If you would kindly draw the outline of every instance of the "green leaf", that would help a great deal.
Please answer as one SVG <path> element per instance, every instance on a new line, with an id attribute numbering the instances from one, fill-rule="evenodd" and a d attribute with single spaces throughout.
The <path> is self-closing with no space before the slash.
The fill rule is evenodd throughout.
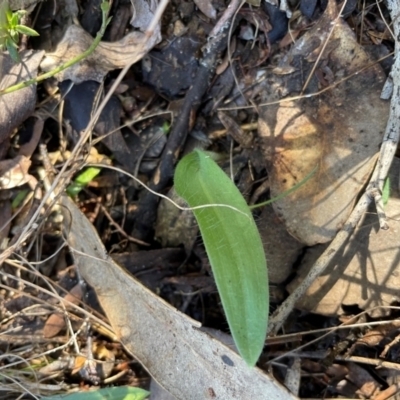
<path id="1" fill-rule="evenodd" d="M 17 25 L 19 21 L 19 17 L 17 13 L 13 13 L 11 16 L 10 20 L 9 18 L 10 25 L 13 29 Z"/>
<path id="2" fill-rule="evenodd" d="M 12 209 L 14 210 L 18 208 L 26 197 L 29 192 L 28 190 L 20 190 L 13 201 L 12 202 Z"/>
<path id="3" fill-rule="evenodd" d="M 8 33 L 9 37 L 12 39 L 15 44 L 15 47 L 18 48 L 19 34 L 15 29 L 10 29 Z"/>
<path id="4" fill-rule="evenodd" d="M 240 354 L 249 366 L 254 366 L 261 354 L 266 336 L 269 307 L 269 293 L 266 261 L 262 243 L 259 233 L 249 208 L 241 194 L 234 184 L 213 160 L 205 153 L 199 150 L 195 150 L 180 161 L 176 169 L 174 178 L 176 191 L 191 207 L 205 206 L 213 204 L 213 206 L 193 210 L 199 226 L 229 326 L 234 340 Z"/>
<path id="5" fill-rule="evenodd" d="M 58 395 L 47 397 L 43 397 L 42 400 L 142 400 L 146 398 L 150 393 L 142 389 L 134 387 L 116 387 L 100 389 L 95 391 L 82 392 L 64 395 Z"/>
<path id="6" fill-rule="evenodd" d="M 75 196 L 100 173 L 101 169 L 96 167 L 90 167 L 86 169 L 82 172 L 82 173 L 78 175 L 74 182 L 69 185 L 66 190 L 69 196 Z"/>
<path id="7" fill-rule="evenodd" d="M 382 192 L 382 200 L 384 205 L 386 206 L 387 202 L 388 203 L 390 195 L 390 179 L 388 176 L 385 181 L 384 186 Z"/>
<path id="8" fill-rule="evenodd" d="M 110 3 L 106 1 L 103 1 L 101 4 L 101 9 L 103 13 L 105 13 L 109 12 L 110 7 Z"/>
<path id="9" fill-rule="evenodd" d="M 23 25 L 16 25 L 15 29 L 19 32 L 19 33 L 24 34 L 28 36 L 39 36 L 38 32 L 35 31 L 35 30 Z"/>
<path id="10" fill-rule="evenodd" d="M 317 165 L 305 178 L 296 184 L 291 188 L 269 200 L 250 206 L 250 209 L 253 209 L 267 205 L 287 196 L 298 189 L 302 186 L 315 174 L 318 169 Z"/>
<path id="11" fill-rule="evenodd" d="M 4 2 L 5 6 L 5 12 L 8 23 L 9 24 L 10 24 L 13 18 L 14 13 L 13 15 L 12 11 L 9 6 L 8 1 L 6 1 Z"/>
<path id="12" fill-rule="evenodd" d="M 7 1 L 2 1 L 4 2 L 0 3 L 0 25 L 1 29 L 4 29 L 8 27 L 9 26 L 7 16 L 7 12 L 9 9 L 9 5 Z"/>
<path id="13" fill-rule="evenodd" d="M 7 38 L 5 42 L 6 47 L 9 52 L 11 58 L 12 58 L 17 64 L 20 60 L 18 52 L 18 49 L 16 44 L 11 38 Z"/>
<path id="14" fill-rule="evenodd" d="M 170 130 L 170 124 L 166 121 L 165 121 L 162 126 L 162 129 L 163 131 L 166 135 L 169 134 Z"/>

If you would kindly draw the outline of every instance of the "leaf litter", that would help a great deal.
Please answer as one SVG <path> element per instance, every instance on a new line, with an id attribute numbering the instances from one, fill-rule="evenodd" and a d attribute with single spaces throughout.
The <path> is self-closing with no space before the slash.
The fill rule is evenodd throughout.
<path id="1" fill-rule="evenodd" d="M 278 67 L 281 71 L 286 71 L 279 86 L 288 98 L 304 93 L 305 98 L 289 101 L 262 109 L 259 121 L 259 134 L 262 139 L 265 156 L 269 163 L 269 174 L 272 198 L 289 189 L 306 176 L 317 165 L 318 173 L 298 190 L 273 204 L 276 213 L 284 221 L 289 233 L 308 246 L 330 241 L 348 218 L 358 194 L 369 178 L 382 140 L 389 110 L 389 102 L 379 99 L 385 76 L 379 64 L 358 73 L 363 67 L 374 62 L 357 43 L 353 33 L 346 23 L 337 18 L 338 13 L 335 2 L 330 1 L 324 14 L 315 26 L 297 41 Z M 357 72 L 356 76 L 317 96 L 307 96 Z M 308 76 L 313 76 L 304 91 L 303 86 Z"/>
<path id="2" fill-rule="evenodd" d="M 316 243 L 324 243 L 331 240 L 346 220 L 362 187 L 366 184 L 382 139 L 389 108 L 387 103 L 379 99 L 380 88 L 383 86 L 384 74 L 378 65 L 362 70 L 366 66 L 373 63 L 373 59 L 368 56 L 357 43 L 346 22 L 338 19 L 330 39 L 326 41 L 337 15 L 333 2 L 329 2 L 328 9 L 322 17 L 318 17 L 318 6 L 314 16 L 309 18 L 318 22 L 304 35 L 304 22 L 311 23 L 299 14 L 293 14 L 291 22 L 295 33 L 298 37 L 296 44 L 287 52 L 276 53 L 272 40 L 278 40 L 285 35 L 281 29 L 278 35 L 273 32 L 278 25 L 269 6 L 262 4 L 263 10 L 270 18 L 261 31 L 257 31 L 257 23 L 253 26 L 252 12 L 255 16 L 259 9 L 255 8 L 251 10 L 245 7 L 245 16 L 236 16 L 241 26 L 236 30 L 239 39 L 234 47 L 235 55 L 231 54 L 231 66 L 225 67 L 227 72 L 224 76 L 225 83 L 220 86 L 220 91 L 215 91 L 212 96 L 204 99 L 203 108 L 194 108 L 187 113 L 191 119 L 183 125 L 185 131 L 189 126 L 193 134 L 188 140 L 188 147 L 196 145 L 205 146 L 210 145 L 204 132 L 221 129 L 221 125 L 216 115 L 208 114 L 205 110 L 215 110 L 221 104 L 231 101 L 238 106 L 244 105 L 246 100 L 260 104 L 284 99 L 279 105 L 261 106 L 259 118 L 259 144 L 241 127 L 254 125 L 255 118 L 252 112 L 240 111 L 224 111 L 223 119 L 227 128 L 235 130 L 233 136 L 239 145 L 234 144 L 232 158 L 234 165 L 241 165 L 238 169 L 232 168 L 230 173 L 235 179 L 240 189 L 246 194 L 259 188 L 256 196 L 264 200 L 264 195 L 253 179 L 265 180 L 265 166 L 267 166 L 271 197 L 280 194 L 298 182 L 318 164 L 319 170 L 317 176 L 297 191 L 273 205 L 280 222 L 272 212 L 268 217 L 268 221 L 282 231 L 278 239 L 271 242 L 266 251 L 269 262 L 269 274 L 276 277 L 272 281 L 278 284 L 282 295 L 285 283 L 292 280 L 292 265 L 300 263 L 304 252 L 306 260 L 311 249 L 304 250 L 304 245 L 312 246 Z M 80 195 L 79 206 L 94 223 L 109 251 L 119 252 L 126 250 L 128 254 L 137 254 L 137 259 L 146 260 L 145 251 L 123 243 L 127 236 L 137 234 L 139 225 L 133 216 L 139 204 L 133 200 L 141 196 L 140 189 L 132 187 L 132 181 L 113 172 L 108 172 L 104 169 L 98 183 L 103 177 L 104 186 L 93 184 Z M 368 281 L 352 282 L 357 280 L 358 266 L 347 269 L 336 282 L 343 292 L 343 281 L 347 284 L 346 293 L 358 294 L 352 300 L 335 294 L 326 301 L 320 297 L 321 287 L 311 289 L 298 305 L 299 308 L 331 316 L 342 314 L 341 305 L 358 307 L 366 309 L 375 305 L 392 303 L 393 299 L 389 296 L 395 288 L 390 289 L 390 274 L 396 274 L 394 263 L 379 256 L 382 247 L 370 248 L 378 256 L 375 262 L 374 255 L 362 256 L 372 260 L 372 264 L 364 263 L 361 269 Z M 138 124 L 130 122 L 146 108 L 151 112 L 164 110 L 170 99 L 165 100 L 157 85 L 152 88 L 153 92 L 144 103 L 142 96 L 148 88 L 145 84 L 137 82 L 137 73 L 139 67 L 135 67 L 118 88 L 118 99 L 131 106 L 118 113 L 125 112 L 124 122 L 128 127 L 120 130 L 119 142 L 123 144 L 123 140 L 130 134 L 140 138 L 141 134 L 147 128 L 145 123 Z M 106 264 L 113 277 L 108 279 L 106 274 L 94 286 L 101 304 L 109 304 L 103 309 L 117 334 L 127 323 L 118 322 L 123 316 L 121 304 L 130 304 L 132 296 L 125 298 L 125 294 L 110 286 L 115 278 L 121 273 L 123 283 L 143 293 L 144 305 L 139 307 L 138 313 L 148 310 L 148 302 L 155 301 L 154 312 L 166 306 L 153 294 L 144 290 L 137 281 L 132 281 L 120 268 L 106 257 Z M 162 270 L 163 261 L 159 261 L 153 268 L 160 270 L 159 279 L 150 279 L 149 284 L 155 291 L 162 294 L 177 307 L 184 309 L 191 315 L 198 314 L 199 306 L 194 305 L 207 300 L 206 291 L 202 296 L 193 292 L 186 296 L 178 291 L 173 291 L 173 282 L 184 282 L 185 276 L 180 276 L 171 269 Z M 190 219 L 177 224 L 173 231 L 174 236 L 172 242 L 174 246 L 179 245 L 179 238 L 185 244 L 186 260 L 180 270 L 183 274 L 193 273 L 200 278 L 205 271 L 207 278 L 207 262 L 201 252 L 201 243 L 195 241 L 196 233 Z M 174 32 L 185 37 L 186 31 L 189 39 L 196 33 L 202 42 L 206 38 L 215 22 L 202 17 L 190 25 L 191 18 L 195 21 L 196 12 L 190 11 L 191 2 L 173 4 L 175 13 L 170 26 L 174 26 Z M 69 78 L 77 82 L 92 79 L 100 81 L 107 72 L 128 65 L 133 59 L 108 66 L 107 62 L 101 62 L 106 67 L 98 68 L 98 60 L 105 61 L 108 50 L 113 51 L 112 45 L 105 42 L 98 48 L 104 52 L 97 53 L 97 59 L 91 59 L 89 64 L 81 64 L 69 75 L 59 76 L 58 80 Z M 354 396 L 358 390 L 361 395 L 368 397 L 383 392 L 372 376 L 368 374 L 364 381 L 354 379 L 361 376 L 361 372 L 355 372 L 354 361 L 346 362 L 347 372 L 342 378 L 341 384 L 335 385 L 335 390 L 343 395 Z M 102 251 L 94 256 L 103 259 L 104 249 L 93 231 L 86 225 L 87 221 L 81 215 L 65 229 L 66 234 L 70 233 L 75 244 L 71 246 L 71 250 L 86 244 L 81 242 L 83 237 L 93 244 L 93 248 L 88 248 L 86 253 L 90 254 L 94 247 Z M 62 320 L 56 317 L 57 311 L 50 315 L 57 319 L 55 327 L 62 330 L 51 340 L 56 344 L 65 325 L 69 331 L 72 326 L 71 333 L 82 330 L 79 339 L 91 338 L 82 322 L 82 315 L 88 316 L 95 311 L 86 312 L 69 303 L 67 318 Z M 187 334 L 184 330 L 179 338 L 195 346 L 197 341 L 217 349 L 224 349 L 222 357 L 225 366 L 234 363 L 238 379 L 246 375 L 239 366 L 239 360 L 219 343 L 207 336 Z M 160 333 L 166 331 L 155 324 L 155 339 L 149 333 L 148 340 L 138 345 L 131 336 L 124 336 L 129 352 L 138 357 L 145 354 L 149 346 L 156 350 L 165 339 Z M 72 40 L 66 41 L 70 33 L 66 34 L 65 39 L 55 51 L 46 53 L 48 61 L 52 56 L 54 61 L 62 52 L 62 46 L 73 46 L 75 42 L 84 42 L 83 48 L 90 44 L 90 39 L 82 30 L 72 35 Z M 155 353 L 145 360 L 141 360 L 153 376 L 157 376 L 161 380 L 168 379 L 157 369 L 170 370 L 161 361 L 159 356 Z M 249 88 L 249 82 L 258 82 L 259 71 L 253 65 L 263 65 L 264 59 L 275 60 L 282 59 L 276 66 L 271 74 L 269 66 L 263 81 Z M 166 314 L 159 319 L 161 326 L 168 320 L 181 320 L 190 327 L 187 332 L 192 332 L 195 322 L 188 320 L 174 310 L 166 307 Z M 137 171 L 141 179 L 148 179 L 153 167 L 158 161 L 158 155 L 144 159 Z M 23 300 L 28 295 L 33 301 L 41 289 L 33 293 L 26 282 L 19 288 L 9 280 L 9 284 Z M 15 317 L 16 327 L 19 323 L 31 332 L 36 329 L 34 324 L 41 320 L 41 328 L 44 321 L 39 316 L 35 316 L 26 321 L 26 317 Z M 60 231 L 60 212 L 52 211 L 45 226 L 48 231 Z M 220 136 L 211 145 L 223 155 L 229 153 L 230 142 Z M 43 254 L 50 255 L 54 252 L 50 241 L 56 239 L 55 243 L 61 244 L 60 237 L 56 235 L 45 236 Z M 179 397 L 184 398 L 180 391 L 184 384 L 167 380 L 167 388 Z M 172 95 L 177 104 L 191 83 L 190 77 L 185 76 L 185 85 Z M 203 1 L 203 5 L 209 7 L 211 14 L 216 11 L 219 18 L 224 8 L 220 3 Z M 59 153 L 54 159 L 67 160 L 70 152 L 57 151 L 50 145 L 49 158 Z M 65 261 L 61 262 L 64 256 L 55 258 L 54 262 L 47 259 L 45 263 L 49 270 L 60 262 L 60 270 L 65 269 Z M 66 142 L 69 148 L 70 144 L 78 141 L 78 132 L 68 131 L 68 121 L 64 127 L 69 135 Z M 155 29 L 155 37 L 137 51 L 144 54 L 159 40 Z M 81 361 L 90 368 L 90 354 L 75 360 L 76 364 L 72 371 L 80 369 Z M 149 317 L 145 315 L 129 328 L 138 333 Z M 11 244 L 17 243 L 16 250 L 25 249 L 21 254 L 30 256 L 28 248 L 21 246 L 23 235 L 14 239 Z M 74 258 L 79 267 L 85 269 L 88 259 L 75 252 Z M 300 94 L 308 96 L 319 91 L 324 91 L 319 96 L 307 97 L 289 102 L 285 98 Z M 156 53 L 152 52 L 144 61 L 141 67 L 151 69 L 151 60 L 155 61 Z M 382 275 L 373 274 L 378 263 L 393 265 L 392 269 L 382 268 Z M 213 397 L 221 394 L 214 385 L 205 388 L 207 395 Z M 255 377 L 265 384 L 268 380 L 261 371 L 256 370 L 250 379 Z M 272 380 L 271 383 L 285 399 L 291 396 Z M 113 302 L 109 303 L 110 291 L 116 292 L 115 303 L 110 312 L 106 309 Z M 182 351 L 182 359 L 191 352 L 182 343 L 175 347 Z M 38 160 L 33 159 L 33 167 L 28 165 L 26 173 L 34 175 Z M 133 376 L 132 371 L 124 372 L 133 383 L 138 384 L 139 375 Z M 243 88 L 239 91 L 245 94 L 245 99 L 232 84 L 234 74 L 237 81 Z M 128 230 L 128 235 L 118 237 L 120 231 L 111 229 L 111 225 Z M 303 396 L 308 380 L 303 377 L 300 386 L 300 392 Z M 114 48 L 119 54 L 125 39 L 119 38 L 115 44 L 119 46 Z M 143 45 L 141 32 L 127 37 L 138 38 L 139 48 Z M 287 271 L 282 274 L 274 275 L 273 270 L 280 272 L 280 266 L 285 264 Z M 226 370 L 221 368 L 221 374 L 216 373 L 212 378 L 217 380 L 226 374 Z M 305 82 L 314 66 L 316 66 L 309 84 L 304 88 Z M 53 129 L 47 120 L 42 136 Z M 323 369 L 324 379 L 328 381 L 335 378 Z M 73 232 L 85 229 L 86 235 L 78 234 L 73 239 Z M 368 33 L 376 45 L 379 35 Z M 255 36 L 259 41 L 257 46 L 249 46 Z M 154 173 L 156 177 L 165 173 L 162 167 Z M 292 322 L 304 326 L 304 322 L 300 319 L 294 318 Z M 290 371 L 294 377 L 299 374 L 299 369 L 294 368 Z M 275 259 L 267 253 L 272 250 L 279 254 Z M 250 160 L 251 172 L 247 168 L 243 159 Z M 136 12 L 141 9 L 149 9 L 146 2 L 146 7 L 139 7 L 139 1 L 135 8 Z M 304 371 L 307 359 L 301 357 L 301 365 Z M 100 152 L 110 153 L 100 145 L 96 144 Z M 98 326 L 93 321 L 94 332 L 102 332 Z M 264 366 L 268 356 L 264 354 L 260 365 Z M 350 79 L 336 85 L 337 80 L 345 79 L 354 74 Z M 183 142 L 171 153 L 178 154 Z M 116 186 L 110 186 L 110 182 L 116 182 L 120 191 L 116 192 Z M 67 205 L 70 212 L 75 213 L 74 205 Z M 57 102 L 51 100 L 53 105 L 46 109 L 47 114 Z M 196 263 L 201 266 L 200 273 L 198 269 L 192 270 Z M 96 278 L 88 273 L 86 281 Z M 303 261 L 300 274 L 307 268 Z M 289 239 L 283 227 L 294 237 Z M 171 218 L 172 222 L 180 219 L 180 215 Z M 177 302 L 178 293 L 185 301 Z M 102 333 L 107 337 L 115 337 L 112 332 L 108 334 Z M 196 286 L 179 286 L 192 290 Z M 311 319 L 311 326 L 317 327 L 317 323 Z M 91 348 L 79 343 L 83 350 Z M 280 46 L 284 49 L 284 41 L 288 42 L 285 37 Z M 387 213 L 388 218 L 393 217 L 388 208 Z M 285 251 L 285 246 L 291 246 L 291 251 Z M 28 214 L 25 221 L 29 221 L 32 214 Z M 312 397 L 319 390 L 316 385 Z M 324 289 L 328 286 L 324 280 L 322 285 Z M 98 201 L 103 202 L 102 207 L 97 206 Z M 349 274 L 353 274 L 350 280 L 346 283 Z M 164 214 L 157 207 L 152 209 Z M 357 248 L 364 245 L 364 238 Z M 309 306 L 305 305 L 306 298 L 310 302 Z M 393 240 L 391 235 L 384 241 Z M 373 27 L 368 19 L 371 33 Z M 10 280 L 12 274 L 4 275 Z M 50 309 L 59 310 L 51 304 Z M 76 342 L 73 346 L 80 352 Z M 129 233 L 132 224 L 136 227 Z M 186 229 L 190 229 L 190 234 L 186 235 Z M 336 353 L 336 358 L 340 359 L 340 353 Z M 210 383 L 211 378 L 207 376 L 206 381 Z M 207 302 L 206 308 L 213 309 Z M 24 155 L 28 161 L 31 155 Z M 107 210 L 107 217 L 101 212 Z M 166 256 L 168 249 L 162 249 Z M 8 131 L 7 140 L 12 136 Z M 396 227 L 388 221 L 392 229 Z M 114 221 L 109 226 L 106 221 Z M 368 240 L 372 244 L 373 235 Z M 343 341 L 343 337 L 338 337 L 338 341 Z M 89 288 L 88 295 L 94 292 Z M 79 379 L 86 380 L 83 374 Z M 163 48 L 162 43 L 156 51 Z M 273 97 L 268 93 L 275 91 Z M 391 230 L 389 234 L 393 235 L 395 230 Z M 103 130 L 100 135 L 108 134 Z M 297 382 L 290 387 L 296 388 Z M 282 8 L 289 12 L 284 4 Z M 397 347 L 393 344 L 393 353 Z M 213 371 L 219 370 L 213 365 Z M 108 324 L 102 322 L 103 328 Z M 388 290 L 377 290 L 384 287 Z M 258 224 L 264 223 L 262 218 Z M 194 240 L 193 250 L 190 249 Z M 15 343 L 19 340 L 14 336 Z M 169 231 L 166 226 L 163 231 Z M 67 303 L 68 296 L 63 301 Z M 216 300 L 215 294 L 213 298 L 215 304 Z M 183 362 L 177 359 L 173 362 Z M 281 367 L 275 366 L 275 371 Z M 200 373 L 206 373 L 200 368 Z M 170 342 L 166 347 L 170 349 Z M 96 66 L 93 70 L 90 65 Z M 268 235 L 268 226 L 265 234 Z M 271 354 L 278 349 L 274 348 Z M 172 60 L 172 72 L 174 67 Z M 241 157 L 241 161 L 235 164 Z M 267 36 L 272 43 L 268 42 Z M 198 257 L 196 262 L 194 256 Z"/>

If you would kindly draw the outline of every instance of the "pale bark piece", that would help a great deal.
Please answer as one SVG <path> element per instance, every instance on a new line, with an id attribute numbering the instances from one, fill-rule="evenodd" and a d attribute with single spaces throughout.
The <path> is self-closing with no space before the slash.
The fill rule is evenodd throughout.
<path id="1" fill-rule="evenodd" d="M 342 313 L 342 305 L 356 305 L 365 310 L 378 306 L 387 306 L 400 300 L 399 292 L 400 282 L 400 189 L 393 187 L 390 199 L 385 208 L 390 228 L 386 230 L 379 229 L 379 223 L 374 206 L 369 211 L 362 224 L 356 231 L 342 252 L 336 255 L 329 266 L 329 273 L 318 277 L 307 291 L 305 296 L 296 304 L 297 308 L 325 315 L 336 315 Z M 316 248 L 310 249 L 299 271 L 299 277 L 288 286 L 289 291 L 293 290 L 304 277 L 326 246 L 317 246 Z M 394 186 L 399 183 L 400 167 L 400 160 L 396 158 L 391 170 L 391 181 Z M 375 317 L 386 315 L 391 311 L 379 307 L 370 313 Z"/>
<path id="2" fill-rule="evenodd" d="M 257 368 L 249 368 L 239 355 L 200 329 L 200 324 L 181 313 L 147 289 L 118 265 L 109 257 L 92 225 L 69 198 L 62 197 L 61 202 L 64 209 L 64 225 L 71 251 L 82 276 L 95 290 L 101 304 L 115 332 L 125 346 L 142 364 L 157 382 L 178 399 L 186 400 L 223 399 L 263 399 L 266 397 L 278 400 L 297 399 L 272 378 Z"/>
<path id="3" fill-rule="evenodd" d="M 32 85 L 17 91 L 0 96 L 0 144 L 9 138 L 14 128 L 16 128 L 33 113 L 36 102 L 36 85 Z M 0 89 L 5 89 L 16 84 L 36 77 L 39 65 L 44 53 L 43 51 L 30 51 L 25 51 L 20 54 L 21 62 L 17 63 L 6 53 L 0 54 Z"/>
<path id="4" fill-rule="evenodd" d="M 305 92 L 306 97 L 299 100 L 285 101 L 278 105 L 263 106 L 259 120 L 259 131 L 268 165 L 271 184 L 271 198 L 276 196 L 291 188 L 318 166 L 316 174 L 300 188 L 289 195 L 273 203 L 276 213 L 285 224 L 290 234 L 305 244 L 310 245 L 327 242 L 332 239 L 350 214 L 357 196 L 371 173 L 383 137 L 389 110 L 389 103 L 379 98 L 385 77 L 379 64 L 364 70 L 361 69 L 374 62 L 357 43 L 353 33 L 346 23 L 339 19 L 330 38 L 328 37 L 337 13 L 335 2 L 330 0 L 327 10 L 318 23 L 298 41 L 276 70 L 275 85 L 270 85 L 275 92 L 279 92 L 285 97 L 292 97 L 299 94 L 319 54 L 324 51 Z M 331 86 L 334 86 L 317 96 L 306 96 Z M 337 84 L 341 79 L 352 75 L 350 79 Z"/>

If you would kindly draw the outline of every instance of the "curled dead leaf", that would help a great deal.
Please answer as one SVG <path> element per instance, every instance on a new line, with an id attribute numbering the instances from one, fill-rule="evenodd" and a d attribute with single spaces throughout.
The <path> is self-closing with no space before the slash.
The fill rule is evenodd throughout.
<path id="1" fill-rule="evenodd" d="M 65 317 L 63 314 L 56 312 L 51 315 L 47 320 L 43 329 L 43 336 L 46 338 L 50 338 L 55 336 L 61 332 L 66 326 L 65 321 Z M 65 307 L 68 308 L 68 303 L 70 302 L 77 305 L 82 297 L 82 291 L 81 284 L 77 283 L 64 297 L 65 301 L 64 302 Z"/>
<path id="2" fill-rule="evenodd" d="M 9 189 L 20 186 L 30 181 L 31 177 L 28 172 L 31 162 L 29 159 L 24 156 L 17 156 L 12 159 L 9 159 L 0 161 L 0 189 Z"/>
<path id="3" fill-rule="evenodd" d="M 151 35 L 137 31 L 131 32 L 117 42 L 107 42 L 101 41 L 94 51 L 84 59 L 56 75 L 57 80 L 62 81 L 69 79 L 77 84 L 89 80 L 101 82 L 106 74 L 111 70 L 120 69 L 139 60 L 161 39 L 159 25 Z M 92 43 L 93 39 L 85 30 L 80 27 L 72 24 L 67 30 L 63 38 L 53 53 L 47 53 L 40 66 L 47 73 L 86 51 Z"/>

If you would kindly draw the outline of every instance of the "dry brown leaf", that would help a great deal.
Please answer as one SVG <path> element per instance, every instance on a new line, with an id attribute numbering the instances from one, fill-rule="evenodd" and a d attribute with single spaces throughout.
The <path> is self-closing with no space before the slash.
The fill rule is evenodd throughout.
<path id="1" fill-rule="evenodd" d="M 398 290 L 400 283 L 400 266 L 398 261 L 400 257 L 400 191 L 393 186 L 390 199 L 384 210 L 390 222 L 390 230 L 379 230 L 379 223 L 375 209 L 367 215 L 343 250 L 331 261 L 329 269 L 330 273 L 318 277 L 298 302 L 296 307 L 324 315 L 336 315 L 342 311 L 341 305 L 356 305 L 365 310 L 378 306 L 387 305 L 400 300 Z M 291 292 L 308 272 L 310 268 L 326 246 L 317 246 L 308 251 L 299 270 L 299 279 L 292 282 L 288 288 Z M 399 182 L 400 159 L 395 159 L 391 169 L 391 182 Z M 370 313 L 376 317 L 388 314 L 391 311 L 379 308 Z"/>
<path id="2" fill-rule="evenodd" d="M 20 186 L 26 183 L 32 179 L 28 172 L 31 162 L 29 159 L 24 156 L 17 156 L 11 159 L 0 161 L 0 189 L 9 189 Z"/>
<path id="3" fill-rule="evenodd" d="M 100 303 L 117 335 L 125 346 L 161 385 L 178 399 L 205 400 L 213 392 L 213 399 L 263 399 L 268 392 L 269 398 L 291 400 L 296 398 L 271 377 L 257 368 L 249 368 L 238 354 L 200 329 L 200 324 L 181 313 L 150 291 L 118 265 L 111 260 L 92 225 L 69 198 L 61 197 L 64 211 L 64 226 L 70 248 L 82 277 L 95 289 Z"/>
<path id="4" fill-rule="evenodd" d="M 263 107 L 259 120 L 259 133 L 263 141 L 264 153 L 267 159 L 271 185 L 271 198 L 276 196 L 291 188 L 318 166 L 318 171 L 307 183 L 290 195 L 272 204 L 277 214 L 284 221 L 289 232 L 304 244 L 311 245 L 331 240 L 350 214 L 358 193 L 368 178 L 374 163 L 384 132 L 390 104 L 380 99 L 380 93 L 385 77 L 379 65 L 360 71 L 364 67 L 373 62 L 357 43 L 353 33 L 346 23 L 339 19 L 305 93 L 314 93 L 345 77 L 358 73 L 351 78 L 317 96 L 284 102 L 279 105 Z M 291 97 L 299 93 L 327 39 L 337 13 L 335 2 L 330 0 L 327 10 L 318 23 L 295 44 L 278 69 L 288 72 L 279 77 L 280 83 L 274 90 Z"/>
<path id="5" fill-rule="evenodd" d="M 355 394 L 355 398 L 365 398 L 369 399 L 372 398 L 379 392 L 380 386 L 379 384 L 367 370 L 354 363 L 351 362 L 346 364 L 349 369 L 349 372 L 346 377 L 350 381 L 355 385 L 356 385 L 358 389 Z"/>
<path id="6" fill-rule="evenodd" d="M 61 331 L 65 328 L 66 324 L 65 325 L 64 314 L 54 313 L 47 320 L 43 329 L 43 336 L 46 338 L 51 338 L 55 336 Z"/>
<path id="7" fill-rule="evenodd" d="M 295 263 L 305 246 L 289 235 L 283 223 L 277 217 L 272 208 L 269 204 L 263 210 L 257 223 L 265 252 L 268 266 L 268 274 L 269 282 L 273 284 L 282 284 L 289 276 L 292 272 Z"/>
<path id="8" fill-rule="evenodd" d="M 52 314 L 47 320 L 44 326 L 43 331 L 43 336 L 46 338 L 50 338 L 56 336 L 61 331 L 65 328 L 66 324 L 65 323 L 65 315 L 57 312 Z M 82 296 L 82 289 L 79 283 L 73 287 L 64 297 L 65 300 L 67 300 L 64 304 L 68 309 L 68 302 L 78 305 Z"/>

